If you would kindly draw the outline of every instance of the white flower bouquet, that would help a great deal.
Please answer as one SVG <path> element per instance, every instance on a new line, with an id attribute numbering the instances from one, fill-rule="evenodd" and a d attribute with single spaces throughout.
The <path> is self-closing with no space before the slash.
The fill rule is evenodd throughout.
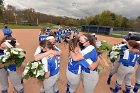
<path id="1" fill-rule="evenodd" d="M 112 45 L 107 43 L 104 39 L 103 41 L 100 41 L 96 42 L 96 44 L 97 50 L 99 55 L 103 53 L 103 51 L 110 51 L 112 47 Z"/>
<path id="2" fill-rule="evenodd" d="M 44 64 L 42 62 L 38 61 L 31 61 L 33 62 L 29 62 L 26 66 L 23 73 L 23 78 L 25 79 L 29 79 L 30 77 L 37 78 L 39 80 L 44 80 L 45 78 L 45 73 Z"/>
<path id="3" fill-rule="evenodd" d="M 112 49 L 109 53 L 110 61 L 114 63 L 114 62 L 118 60 L 118 58 L 121 54 L 122 53 L 121 44 L 117 44 L 117 45 L 112 46 Z"/>
<path id="4" fill-rule="evenodd" d="M 11 48 L 4 50 L 4 56 L 1 56 L 0 59 L 0 63 L 4 64 L 6 67 L 10 65 L 10 64 L 14 64 L 18 67 L 21 66 L 22 62 L 25 60 L 25 56 L 26 52 L 20 48 Z"/>

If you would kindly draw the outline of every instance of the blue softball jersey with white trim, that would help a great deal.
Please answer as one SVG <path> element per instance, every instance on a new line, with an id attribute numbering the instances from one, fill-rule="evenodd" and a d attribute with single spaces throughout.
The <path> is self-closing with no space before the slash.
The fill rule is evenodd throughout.
<path id="1" fill-rule="evenodd" d="M 130 53 L 128 48 L 127 50 L 124 51 L 124 55 L 122 60 L 122 64 L 126 66 L 133 66 L 134 67 L 140 56 L 139 54 L 131 52 Z"/>
<path id="2" fill-rule="evenodd" d="M 51 58 L 46 59 L 48 58 L 43 58 L 42 61 L 43 65 L 44 63 L 45 72 L 50 72 L 50 77 L 55 75 L 59 72 L 58 61 L 57 57 L 55 56 Z"/>
<path id="3" fill-rule="evenodd" d="M 90 65 L 94 62 L 96 62 L 98 58 L 97 53 L 97 52 L 94 46 L 91 45 L 87 47 L 82 50 L 81 52 L 85 60 L 86 59 L 91 59 L 93 61 L 89 61 L 88 64 Z M 82 66 L 82 70 L 88 73 L 90 73 L 90 69 L 88 68 L 84 68 L 86 67 Z M 95 69 L 97 69 L 96 67 Z"/>
<path id="4" fill-rule="evenodd" d="M 127 46 L 126 44 L 122 44 L 121 46 L 122 52 L 119 58 L 118 62 L 121 63 L 124 55 L 124 51 L 129 48 Z"/>
<path id="5" fill-rule="evenodd" d="M 82 66 L 84 66 L 86 68 L 90 67 L 89 66 L 89 64 L 88 63 L 93 61 L 89 59 L 84 60 L 86 59 L 84 59 L 79 61 L 73 61 L 73 60 L 70 56 L 68 66 L 68 70 L 75 74 L 81 74 L 82 70 Z"/>
<path id="6" fill-rule="evenodd" d="M 42 41 L 46 39 L 47 37 L 47 35 L 45 34 L 41 35 L 39 35 L 39 41 Z"/>

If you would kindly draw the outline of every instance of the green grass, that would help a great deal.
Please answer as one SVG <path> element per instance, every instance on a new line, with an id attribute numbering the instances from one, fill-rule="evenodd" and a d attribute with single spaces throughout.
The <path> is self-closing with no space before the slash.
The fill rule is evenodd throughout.
<path id="1" fill-rule="evenodd" d="M 111 35 L 99 34 L 95 33 L 98 35 L 106 36 L 110 37 L 119 38 L 123 38 L 123 36 L 119 35 Z M 93 32 L 86 32 L 87 34 L 91 34 Z"/>
<path id="2" fill-rule="evenodd" d="M 34 26 L 22 25 L 8 25 L 9 28 L 14 29 L 39 29 L 41 27 L 39 26 Z M 0 24 L 0 29 L 4 28 L 3 27 L 3 24 Z"/>
<path id="3" fill-rule="evenodd" d="M 130 32 L 128 31 L 112 31 L 111 35 L 112 34 L 115 34 L 126 35 Z"/>

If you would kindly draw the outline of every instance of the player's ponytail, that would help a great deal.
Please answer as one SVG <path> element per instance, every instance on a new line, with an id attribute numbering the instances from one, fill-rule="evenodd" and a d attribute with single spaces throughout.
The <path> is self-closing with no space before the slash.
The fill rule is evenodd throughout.
<path id="1" fill-rule="evenodd" d="M 77 38 L 74 38 L 69 41 L 69 54 L 70 52 L 70 51 L 74 51 L 77 46 L 78 46 L 79 42 L 79 37 L 75 37 Z"/>
<path id="2" fill-rule="evenodd" d="M 134 49 L 138 49 L 139 47 L 139 43 L 138 43 L 134 40 L 129 40 L 128 42 L 129 46 L 133 48 Z"/>

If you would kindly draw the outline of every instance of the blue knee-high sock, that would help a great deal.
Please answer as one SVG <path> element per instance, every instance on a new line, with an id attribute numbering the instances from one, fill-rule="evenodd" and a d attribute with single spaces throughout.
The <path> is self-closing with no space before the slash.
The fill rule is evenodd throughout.
<path id="1" fill-rule="evenodd" d="M 126 93 L 130 93 L 131 86 L 127 85 L 126 86 Z"/>
<path id="2" fill-rule="evenodd" d="M 24 93 L 24 90 L 22 89 L 17 93 Z"/>
<path id="3" fill-rule="evenodd" d="M 8 91 L 6 90 L 2 90 L 1 93 L 8 93 Z"/>
<path id="4" fill-rule="evenodd" d="M 110 73 L 108 78 L 107 83 L 110 84 L 111 80 L 111 79 L 113 75 Z"/>
<path id="5" fill-rule="evenodd" d="M 59 91 L 55 92 L 53 93 L 59 93 Z"/>
<path id="6" fill-rule="evenodd" d="M 70 87 L 67 83 L 67 88 L 66 93 L 70 93 L 69 87 Z"/>
<path id="7" fill-rule="evenodd" d="M 113 75 L 111 74 L 113 73 L 110 73 L 108 78 L 111 79 Z"/>
<path id="8" fill-rule="evenodd" d="M 114 93 L 118 93 L 119 89 L 120 91 L 121 85 L 117 84 L 116 84 L 114 91 Z"/>
<path id="9" fill-rule="evenodd" d="M 140 84 L 136 83 L 134 87 L 133 91 L 137 93 L 140 87 Z"/>

